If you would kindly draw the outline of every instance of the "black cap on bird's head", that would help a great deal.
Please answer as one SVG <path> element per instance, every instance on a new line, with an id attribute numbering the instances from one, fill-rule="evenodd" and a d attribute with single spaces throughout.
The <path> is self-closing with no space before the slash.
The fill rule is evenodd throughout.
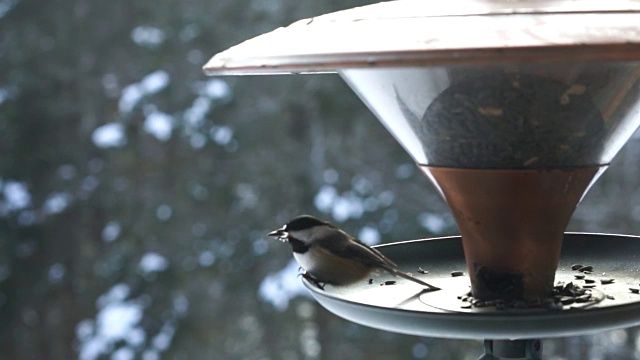
<path id="1" fill-rule="evenodd" d="M 329 223 L 321 220 L 309 215 L 301 215 L 294 218 L 282 227 L 267 234 L 269 236 L 278 238 L 278 240 L 283 241 L 288 241 L 289 233 L 293 231 L 299 231 L 306 230 L 312 228 L 316 226 L 325 225 L 330 225 Z"/>
<path id="2" fill-rule="evenodd" d="M 289 231 L 299 231 L 309 229 L 316 226 L 329 225 L 329 223 L 325 221 L 321 220 L 310 215 L 301 215 L 294 218 L 287 223 L 284 227 Z"/>

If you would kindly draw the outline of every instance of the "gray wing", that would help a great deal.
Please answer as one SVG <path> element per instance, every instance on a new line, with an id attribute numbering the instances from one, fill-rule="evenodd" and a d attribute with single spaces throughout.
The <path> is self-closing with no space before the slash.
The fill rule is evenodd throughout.
<path id="1" fill-rule="evenodd" d="M 335 255 L 356 260 L 369 265 L 387 268 L 395 268 L 398 266 L 376 249 L 372 248 L 341 230 L 337 230 L 335 234 L 324 237 L 318 241 L 318 245 L 323 247 L 330 251 Z M 347 241 L 344 239 L 350 239 L 353 241 Z"/>
<path id="2" fill-rule="evenodd" d="M 440 290 L 440 288 L 427 283 L 410 275 L 397 270 L 397 265 L 377 250 L 352 237 L 343 231 L 336 229 L 335 233 L 327 235 L 317 240 L 318 245 L 328 250 L 335 255 L 356 260 L 368 265 L 382 268 L 394 275 L 413 281 L 428 288 L 426 291 L 431 291 Z"/>

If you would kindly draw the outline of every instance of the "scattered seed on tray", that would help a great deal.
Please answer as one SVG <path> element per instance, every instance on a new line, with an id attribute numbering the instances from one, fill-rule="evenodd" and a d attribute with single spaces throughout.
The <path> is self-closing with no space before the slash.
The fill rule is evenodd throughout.
<path id="1" fill-rule="evenodd" d="M 614 300 L 615 300 L 615 297 L 611 295 L 605 295 L 607 299 Z"/>
<path id="2" fill-rule="evenodd" d="M 428 274 L 429 272 L 429 271 L 422 269 L 424 268 L 418 267 L 418 270 L 417 271 L 422 274 Z"/>
<path id="3" fill-rule="evenodd" d="M 585 284 L 591 284 L 595 283 L 595 280 L 593 279 L 587 279 L 585 278 L 584 280 Z"/>
<path id="4" fill-rule="evenodd" d="M 571 269 L 574 270 L 578 270 L 584 266 L 580 264 L 575 264 L 571 266 Z"/>
<path id="5" fill-rule="evenodd" d="M 582 266 L 582 267 L 578 269 L 578 271 L 583 272 L 583 273 L 589 271 L 587 272 L 592 272 L 593 270 L 593 266 Z"/>
<path id="6" fill-rule="evenodd" d="M 560 300 L 560 302 L 564 305 L 570 305 L 574 303 L 577 300 L 572 297 L 562 297 Z"/>
<path id="7" fill-rule="evenodd" d="M 457 277 L 462 276 L 465 274 L 461 271 L 452 271 L 451 274 L 452 277 Z"/>
<path id="8" fill-rule="evenodd" d="M 628 289 L 633 293 L 637 294 L 640 293 L 640 289 L 639 288 L 631 287 Z"/>
<path id="9" fill-rule="evenodd" d="M 596 303 L 602 300 L 592 294 L 590 289 L 595 288 L 595 284 L 584 285 L 580 286 L 571 282 L 567 283 L 559 282 L 554 287 L 552 296 L 545 298 L 506 300 L 501 299 L 493 300 L 482 300 L 476 299 L 471 296 L 462 295 L 457 298 L 462 300 L 461 307 L 466 309 L 477 308 L 494 308 L 501 311 L 511 309 L 528 309 L 541 308 L 551 310 L 562 310 L 564 306 L 578 306 L 587 305 L 590 303 Z"/>
<path id="10" fill-rule="evenodd" d="M 396 284 L 396 281 L 394 280 L 388 280 L 383 283 L 380 284 L 382 285 L 392 285 Z"/>
<path id="11" fill-rule="evenodd" d="M 600 279 L 600 283 L 603 285 L 610 284 L 614 282 L 614 279 L 612 278 L 603 278 L 605 279 Z"/>
<path id="12" fill-rule="evenodd" d="M 373 278 L 369 278 L 368 283 L 369 284 L 373 284 Z"/>
<path id="13" fill-rule="evenodd" d="M 575 279 L 576 279 L 580 280 L 585 278 L 586 275 L 584 274 L 576 274 L 574 275 Z"/>
<path id="14" fill-rule="evenodd" d="M 587 294 L 579 296 L 574 300 L 578 303 L 584 303 L 590 301 L 591 301 L 591 294 Z"/>

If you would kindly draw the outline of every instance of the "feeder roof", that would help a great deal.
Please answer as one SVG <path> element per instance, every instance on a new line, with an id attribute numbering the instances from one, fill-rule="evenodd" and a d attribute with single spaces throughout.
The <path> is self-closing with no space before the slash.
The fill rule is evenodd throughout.
<path id="1" fill-rule="evenodd" d="M 340 69 L 351 68 L 424 66 L 432 65 L 506 63 L 513 62 L 590 61 L 607 60 L 619 61 L 640 60 L 640 0 L 564 0 L 525 0 L 521 1 L 493 0 L 452 0 L 444 1 L 398 0 L 350 9 L 302 20 L 246 41 L 214 56 L 204 67 L 206 75 L 231 75 L 334 72 Z"/>

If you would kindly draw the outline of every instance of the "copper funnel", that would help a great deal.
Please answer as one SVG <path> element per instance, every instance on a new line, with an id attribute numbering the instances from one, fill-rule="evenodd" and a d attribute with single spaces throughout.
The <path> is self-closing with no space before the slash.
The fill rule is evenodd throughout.
<path id="1" fill-rule="evenodd" d="M 640 4 L 635 1 L 520 1 L 462 0 L 443 2 L 400 0 L 366 6 L 304 20 L 250 40 L 213 57 L 203 68 L 207 74 L 253 74 L 338 72 L 438 187 L 456 217 L 462 235 L 474 295 L 483 298 L 541 297 L 548 294 L 553 284 L 563 232 L 580 198 L 640 124 Z"/>
<path id="2" fill-rule="evenodd" d="M 576 206 L 598 172 L 603 171 L 604 167 L 591 166 L 561 169 L 530 169 L 522 170 L 500 169 L 495 170 L 428 167 L 421 168 L 437 185 L 453 212 L 461 232 L 466 260 L 474 296 L 481 299 L 510 299 L 544 297 L 551 293 L 560 254 L 560 249 L 565 229 Z"/>
<path id="3" fill-rule="evenodd" d="M 345 69 L 341 74 L 411 155 L 438 188 L 453 212 L 461 233 L 474 296 L 482 299 L 546 297 L 552 290 L 564 231 L 577 205 L 592 183 L 638 126 L 640 117 L 635 115 L 640 97 L 640 67 L 635 63 L 598 63 L 590 64 L 559 63 L 555 64 L 524 64 L 508 66 L 462 66 L 373 70 Z"/>

